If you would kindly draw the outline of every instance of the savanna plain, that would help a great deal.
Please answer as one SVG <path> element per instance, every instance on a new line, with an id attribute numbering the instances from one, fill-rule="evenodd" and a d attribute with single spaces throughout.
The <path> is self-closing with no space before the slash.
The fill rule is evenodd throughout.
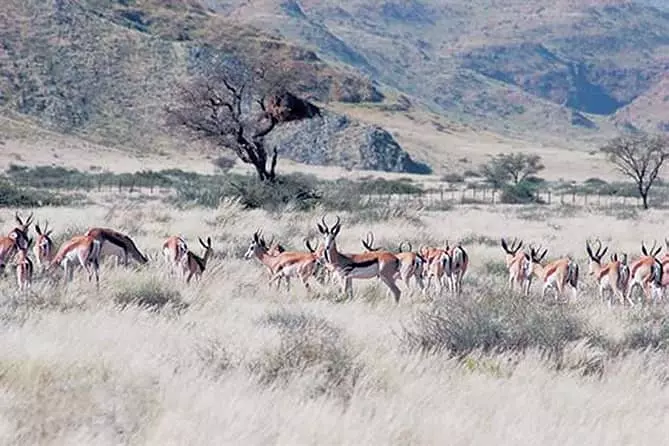
<path id="1" fill-rule="evenodd" d="M 664 239 L 664 211 L 639 212 L 567 206 L 456 205 L 439 211 L 411 205 L 397 211 L 337 212 L 343 222 L 337 245 L 343 252 L 362 252 L 360 240 L 371 229 L 378 245 L 394 249 L 404 239 L 417 246 L 460 241 L 471 258 L 461 297 L 425 295 L 399 284 L 403 292 L 397 305 L 378 281 L 354 281 L 354 298 L 346 301 L 337 286 L 312 282 L 311 294 L 293 280 L 291 291 L 268 289 L 266 269 L 255 259 L 243 259 L 256 228 L 291 249 L 304 251 L 304 237 L 320 242 L 316 224 L 325 213 L 331 223 L 335 213 L 324 209 L 247 210 L 235 199 L 224 199 L 217 208 L 169 205 L 154 196 L 91 191 L 85 205 L 34 208 L 36 221 L 48 220 L 57 246 L 68 237 L 97 225 L 125 230 L 151 259 L 147 265 L 126 267 L 103 263 L 99 292 L 81 271 L 69 286 L 38 274 L 31 290 L 19 293 L 10 269 L 0 283 L 0 443 L 7 445 L 48 444 L 161 444 L 556 444 L 645 444 L 661 442 L 669 436 L 668 387 L 669 312 L 664 305 L 609 306 L 599 300 L 593 278 L 587 275 L 585 239 L 597 236 L 614 251 L 637 255 L 641 240 Z M 540 298 L 536 283 L 529 297 L 507 291 L 501 237 L 516 237 L 548 248 L 548 259 L 572 254 L 582 269 L 578 298 L 567 301 Z M 197 237 L 212 237 L 214 253 L 201 280 L 189 284 L 168 275 L 160 253 L 163 240 L 172 234 L 183 234 L 192 250 L 199 252 Z M 8 232 L 13 226 L 13 208 L 2 212 L 2 227 Z"/>

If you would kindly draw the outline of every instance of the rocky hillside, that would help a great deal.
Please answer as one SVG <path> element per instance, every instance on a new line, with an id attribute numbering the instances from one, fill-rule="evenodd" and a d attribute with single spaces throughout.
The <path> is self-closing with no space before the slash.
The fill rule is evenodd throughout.
<path id="1" fill-rule="evenodd" d="M 666 96 L 657 97 L 669 67 L 669 12 L 665 3 L 653 0 L 626 1 L 616 0 L 405 0 L 352 0 L 344 3 L 327 0 L 206 0 L 207 6 L 238 20 L 277 30 L 287 37 L 315 47 L 319 54 L 354 66 L 378 80 L 422 100 L 426 105 L 449 116 L 502 131 L 518 131 L 527 134 L 540 132 L 562 136 L 585 137 L 600 135 L 621 126 L 633 126 L 656 130 L 669 129 L 669 109 L 666 105 Z"/>
<path id="2" fill-rule="evenodd" d="M 144 150 L 161 150 L 182 144 L 166 134 L 164 108 L 174 96 L 174 89 L 185 76 L 194 73 L 193 56 L 202 45 L 223 53 L 239 53 L 258 60 L 268 59 L 293 64 L 299 71 L 298 92 L 312 101 L 380 102 L 383 96 L 371 80 L 353 69 L 325 62 L 314 51 L 292 43 L 271 32 L 260 30 L 208 11 L 198 1 L 156 0 L 135 1 L 89 0 L 59 0 L 47 3 L 37 0 L 7 0 L 0 15 L 0 107 L 6 111 L 31 117 L 46 128 L 84 136 L 95 142 Z M 426 169 L 413 161 L 386 131 L 338 117 L 332 119 L 346 121 L 347 125 L 335 130 L 329 123 L 319 120 L 309 124 L 311 136 L 322 135 L 318 140 L 320 146 L 310 149 L 324 152 L 326 156 L 309 157 L 312 152 L 291 148 L 293 144 L 304 146 L 303 133 L 285 130 L 275 137 L 285 155 L 299 161 L 320 164 L 343 164 L 348 167 L 398 171 Z"/>

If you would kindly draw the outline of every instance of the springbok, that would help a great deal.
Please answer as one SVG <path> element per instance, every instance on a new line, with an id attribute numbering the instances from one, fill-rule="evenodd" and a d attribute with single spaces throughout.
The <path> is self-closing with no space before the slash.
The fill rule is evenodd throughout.
<path id="1" fill-rule="evenodd" d="M 18 250 L 14 260 L 16 269 L 17 284 L 20 291 L 24 290 L 31 286 L 32 282 L 34 268 L 33 267 L 33 263 L 28 255 L 28 249 L 32 243 L 32 239 L 30 239 L 27 246 L 22 248 L 18 248 Z"/>
<path id="2" fill-rule="evenodd" d="M 423 281 L 423 268 L 425 260 L 420 254 L 413 252 L 412 247 L 410 242 L 401 242 L 399 246 L 398 251 L 393 253 L 400 261 L 401 265 L 398 274 L 408 288 L 410 288 L 410 280 L 413 278 L 421 291 L 425 292 L 425 285 Z M 365 240 L 361 240 L 362 245 L 368 252 L 376 252 L 382 248 L 374 247 L 374 235 L 371 231 L 367 233 Z M 408 250 L 403 252 L 403 248 L 406 243 Z"/>
<path id="3" fill-rule="evenodd" d="M 423 269 L 423 275 L 427 278 L 427 282 L 425 285 L 425 289 L 429 289 L 433 279 L 436 279 L 435 284 L 438 294 L 441 294 L 442 290 L 445 285 L 444 281 L 449 279 L 449 287 L 450 285 L 450 268 L 451 262 L 450 253 L 450 249 L 447 245 L 445 248 L 438 248 L 425 246 L 421 246 L 419 253 L 425 260 L 425 265 Z"/>
<path id="4" fill-rule="evenodd" d="M 460 244 L 458 244 L 447 250 L 448 255 L 447 260 L 449 262 L 446 269 L 446 273 L 449 283 L 450 290 L 453 294 L 460 295 L 462 290 L 462 284 L 463 278 L 468 268 L 469 260 L 468 254 Z"/>
<path id="5" fill-rule="evenodd" d="M 663 264 L 657 257 L 662 248 L 660 245 L 658 248 L 655 240 L 653 246 L 650 250 L 646 247 L 644 242 L 641 243 L 641 248 L 642 256 L 630 264 L 629 269 L 630 273 L 630 277 L 627 288 L 626 299 L 628 302 L 633 303 L 631 297 L 633 290 L 637 287 L 641 288 L 647 300 L 652 301 L 654 292 L 658 292 L 662 290 L 663 270 Z"/>
<path id="6" fill-rule="evenodd" d="M 6 264 L 12 260 L 18 249 L 27 249 L 28 243 L 29 242 L 28 237 L 29 227 L 32 222 L 33 216 L 32 212 L 25 222 L 21 219 L 17 212 L 15 215 L 15 219 L 18 225 L 7 234 L 9 235 L 0 238 L 0 274 L 4 275 Z"/>
<path id="7" fill-rule="evenodd" d="M 609 307 L 612 303 L 611 297 L 617 296 L 623 305 L 626 299 L 625 291 L 629 280 L 629 271 L 623 260 L 619 259 L 617 254 L 612 254 L 609 262 L 602 265 L 602 260 L 609 247 L 603 247 L 601 241 L 597 240 L 597 245 L 595 250 L 588 240 L 586 243 L 586 252 L 590 259 L 589 264 L 588 275 L 593 276 L 598 284 L 600 298 L 604 300 L 606 291 L 610 292 L 612 296 L 608 299 Z M 634 302 L 628 301 L 632 304 Z"/>
<path id="8" fill-rule="evenodd" d="M 185 260 L 188 251 L 188 247 L 183 237 L 177 236 L 169 236 L 163 244 L 162 247 L 163 256 L 168 267 L 169 276 L 172 276 L 178 273 L 184 273 L 185 269 L 182 265 Z"/>
<path id="9" fill-rule="evenodd" d="M 522 251 L 523 241 L 514 238 L 509 246 L 506 238 L 501 238 L 501 246 L 505 253 L 505 263 L 508 270 L 508 284 L 511 291 L 517 285 L 526 296 L 529 296 L 530 289 L 532 278 L 531 260 L 529 254 Z"/>
<path id="10" fill-rule="evenodd" d="M 269 288 L 276 282 L 277 290 L 279 289 L 282 278 L 286 283 L 287 289 L 290 290 L 290 279 L 293 277 L 298 277 L 308 292 L 310 288 L 308 281 L 309 277 L 313 275 L 318 257 L 317 251 L 313 250 L 308 241 L 305 242 L 307 247 L 311 252 L 291 252 L 285 251 L 275 255 L 271 255 L 266 242 L 262 236 L 260 229 L 254 233 L 244 258 L 248 260 L 255 256 L 259 261 L 269 269 L 271 276 L 268 283 Z"/>
<path id="11" fill-rule="evenodd" d="M 191 279 L 195 277 L 199 280 L 205 270 L 207 263 L 213 252 L 212 247 L 211 237 L 207 237 L 206 244 L 202 239 L 198 237 L 198 241 L 204 249 L 202 257 L 195 254 L 190 250 L 187 250 L 184 258 L 181 262 L 185 274 L 187 271 L 186 283 L 190 283 Z"/>
<path id="12" fill-rule="evenodd" d="M 52 229 L 48 228 L 48 223 L 46 220 L 43 229 L 37 222 L 35 225 L 35 230 L 38 234 L 33 250 L 37 266 L 42 271 L 44 271 L 50 262 L 54 255 L 53 248 L 53 242 L 51 238 Z"/>
<path id="13" fill-rule="evenodd" d="M 140 264 L 144 264 L 148 262 L 148 258 L 143 254 L 139 250 L 132 239 L 128 236 L 115 230 L 107 228 L 96 227 L 88 229 L 84 235 L 88 236 L 92 236 L 101 242 L 101 258 L 108 256 L 116 257 L 116 264 L 122 257 L 124 266 L 128 266 L 128 257 L 129 255 Z"/>
<path id="14" fill-rule="evenodd" d="M 341 222 L 339 216 L 332 228 L 328 228 L 324 216 L 316 226 L 323 236 L 323 260 L 332 266 L 334 274 L 339 277 L 343 285 L 343 290 L 348 297 L 352 299 L 353 295 L 352 288 L 352 279 L 364 279 L 379 278 L 388 288 L 393 295 L 396 303 L 399 303 L 401 292 L 395 282 L 400 269 L 400 260 L 390 252 L 384 251 L 379 251 L 356 254 L 343 254 L 338 251 L 336 244 L 336 238 L 341 229 Z"/>
<path id="15" fill-rule="evenodd" d="M 544 248 L 543 253 L 539 254 L 541 248 L 537 249 L 530 247 L 530 254 L 532 274 L 541 279 L 543 283 L 541 295 L 544 299 L 547 290 L 550 288 L 556 288 L 556 300 L 564 296 L 565 287 L 571 288 L 573 297 L 577 296 L 577 290 L 579 275 L 579 266 L 574 260 L 568 257 L 555 260 L 545 265 L 541 264 L 546 255 L 548 250 Z"/>
<path id="16" fill-rule="evenodd" d="M 99 287 L 99 277 L 100 255 L 102 242 L 91 235 L 81 235 L 73 237 L 62 245 L 50 263 L 48 269 L 49 270 L 58 265 L 64 268 L 65 283 L 72 281 L 74 269 L 78 264 L 84 268 L 88 274 L 89 282 L 94 274 L 96 281 L 96 287 Z"/>

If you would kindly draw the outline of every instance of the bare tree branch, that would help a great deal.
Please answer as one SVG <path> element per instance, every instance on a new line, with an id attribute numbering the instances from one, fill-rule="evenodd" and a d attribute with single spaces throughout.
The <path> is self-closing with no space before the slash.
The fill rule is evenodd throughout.
<path id="1" fill-rule="evenodd" d="M 241 161 L 253 165 L 261 181 L 274 181 L 278 154 L 275 148 L 269 165 L 265 139 L 279 124 L 279 119 L 267 110 L 265 99 L 271 95 L 282 94 L 290 89 L 296 76 L 288 67 L 268 61 L 256 61 L 248 63 L 238 59 L 218 59 L 212 56 L 208 63 L 201 70 L 202 74 L 181 86 L 175 107 L 167 108 L 168 124 L 181 128 L 192 134 L 233 151 Z"/>

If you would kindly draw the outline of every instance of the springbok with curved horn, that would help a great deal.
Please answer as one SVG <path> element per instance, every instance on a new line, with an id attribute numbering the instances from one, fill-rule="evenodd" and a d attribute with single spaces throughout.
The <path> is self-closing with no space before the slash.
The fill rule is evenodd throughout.
<path id="1" fill-rule="evenodd" d="M 657 257 L 663 246 L 658 247 L 655 240 L 653 246 L 649 249 L 645 246 L 645 242 L 641 242 L 641 248 L 642 256 L 630 264 L 629 268 L 630 274 L 626 295 L 626 300 L 632 304 L 631 296 L 634 289 L 637 287 L 641 288 L 647 300 L 652 301 L 654 292 L 661 291 L 662 287 L 663 273 L 663 267 L 662 263 Z"/>
<path id="2" fill-rule="evenodd" d="M 541 263 L 549 250 L 545 249 L 540 254 L 541 248 L 530 247 L 530 254 L 532 273 L 544 282 L 543 283 L 541 295 L 544 299 L 547 290 L 554 287 L 557 291 L 556 296 L 556 300 L 564 296 L 565 287 L 571 288 L 573 297 L 577 297 L 577 290 L 579 275 L 579 266 L 574 260 L 568 257 L 555 260 L 543 265 Z"/>
<path id="3" fill-rule="evenodd" d="M 396 303 L 399 303 L 401 292 L 395 282 L 400 269 L 400 260 L 391 253 L 386 251 L 378 251 L 355 254 L 343 254 L 337 249 L 336 238 L 341 229 L 341 219 L 337 216 L 337 221 L 330 229 L 327 225 L 324 216 L 316 226 L 323 236 L 323 259 L 333 267 L 333 273 L 342 280 L 344 292 L 349 298 L 353 298 L 352 279 L 364 279 L 379 278 L 388 288 L 394 297 Z"/>
<path id="4" fill-rule="evenodd" d="M 6 265 L 15 255 L 18 249 L 27 249 L 29 240 L 28 237 L 29 227 L 32 222 L 33 216 L 32 212 L 24 222 L 16 211 L 15 218 L 18 226 L 11 230 L 8 235 L 0 238 L 0 274 L 4 275 Z"/>
<path id="5" fill-rule="evenodd" d="M 410 288 L 410 280 L 413 278 L 421 291 L 425 292 L 425 285 L 423 281 L 423 267 L 425 260 L 420 254 L 413 252 L 411 243 L 402 241 L 399 246 L 398 251 L 393 253 L 400 261 L 401 265 L 398 274 L 408 288 Z M 374 235 L 371 231 L 367 233 L 365 240 L 360 240 L 364 248 L 370 252 L 375 252 L 381 249 L 374 246 Z M 403 248 L 406 243 L 408 246 L 408 250 L 403 252 Z"/>
<path id="6" fill-rule="evenodd" d="M 316 267 L 316 262 L 319 254 L 317 250 L 313 250 L 308 241 L 305 241 L 306 246 L 312 252 L 291 252 L 285 251 L 277 255 L 273 255 L 269 254 L 269 249 L 266 242 L 262 236 L 261 230 L 257 230 L 253 235 L 247 251 L 244 256 L 247 260 L 254 256 L 271 271 L 271 277 L 268 283 L 270 287 L 276 282 L 278 290 L 282 279 L 285 280 L 288 290 L 290 290 L 290 279 L 293 277 L 299 277 L 306 290 L 310 290 L 308 280 L 313 274 Z"/>
<path id="7" fill-rule="evenodd" d="M 508 282 L 509 287 L 512 291 L 516 285 L 525 295 L 529 295 L 532 277 L 531 259 L 529 255 L 522 250 L 523 241 L 514 238 L 509 245 L 506 239 L 502 237 L 501 246 L 505 253 L 505 263 L 509 273 Z"/>
<path id="8" fill-rule="evenodd" d="M 186 283 L 190 283 L 191 279 L 194 277 L 199 280 L 206 268 L 209 259 L 213 253 L 211 237 L 207 237 L 206 244 L 202 239 L 198 237 L 198 241 L 204 250 L 202 257 L 197 255 L 190 250 L 187 250 L 183 260 L 182 259 L 181 264 L 184 269 L 184 276 L 187 272 Z"/>
<path id="9" fill-rule="evenodd" d="M 49 270 L 58 265 L 62 266 L 65 272 L 64 277 L 66 283 L 71 281 L 73 277 L 73 273 L 77 263 L 83 267 L 88 274 L 89 282 L 94 274 L 96 281 L 96 287 L 99 287 L 99 273 L 101 241 L 92 236 L 84 235 L 75 236 L 61 245 L 57 253 L 51 261 L 47 270 Z"/>
<path id="10" fill-rule="evenodd" d="M 606 291 L 619 298 L 623 305 L 626 299 L 625 292 L 629 278 L 629 271 L 624 263 L 619 259 L 617 254 L 612 254 L 609 262 L 605 264 L 601 262 L 609 247 L 603 247 L 601 241 L 597 240 L 597 245 L 594 250 L 590 242 L 586 240 L 586 252 L 590 258 L 588 271 L 588 275 L 593 276 L 598 284 L 600 298 L 604 300 Z M 610 297 L 608 300 L 609 306 L 613 303 Z"/>
<path id="11" fill-rule="evenodd" d="M 45 270 L 53 257 L 54 253 L 53 248 L 53 241 L 51 237 L 52 229 L 48 227 L 48 221 L 45 221 L 43 229 L 37 222 L 35 225 L 35 230 L 38 234 L 33 250 L 37 266 L 41 271 Z"/>

